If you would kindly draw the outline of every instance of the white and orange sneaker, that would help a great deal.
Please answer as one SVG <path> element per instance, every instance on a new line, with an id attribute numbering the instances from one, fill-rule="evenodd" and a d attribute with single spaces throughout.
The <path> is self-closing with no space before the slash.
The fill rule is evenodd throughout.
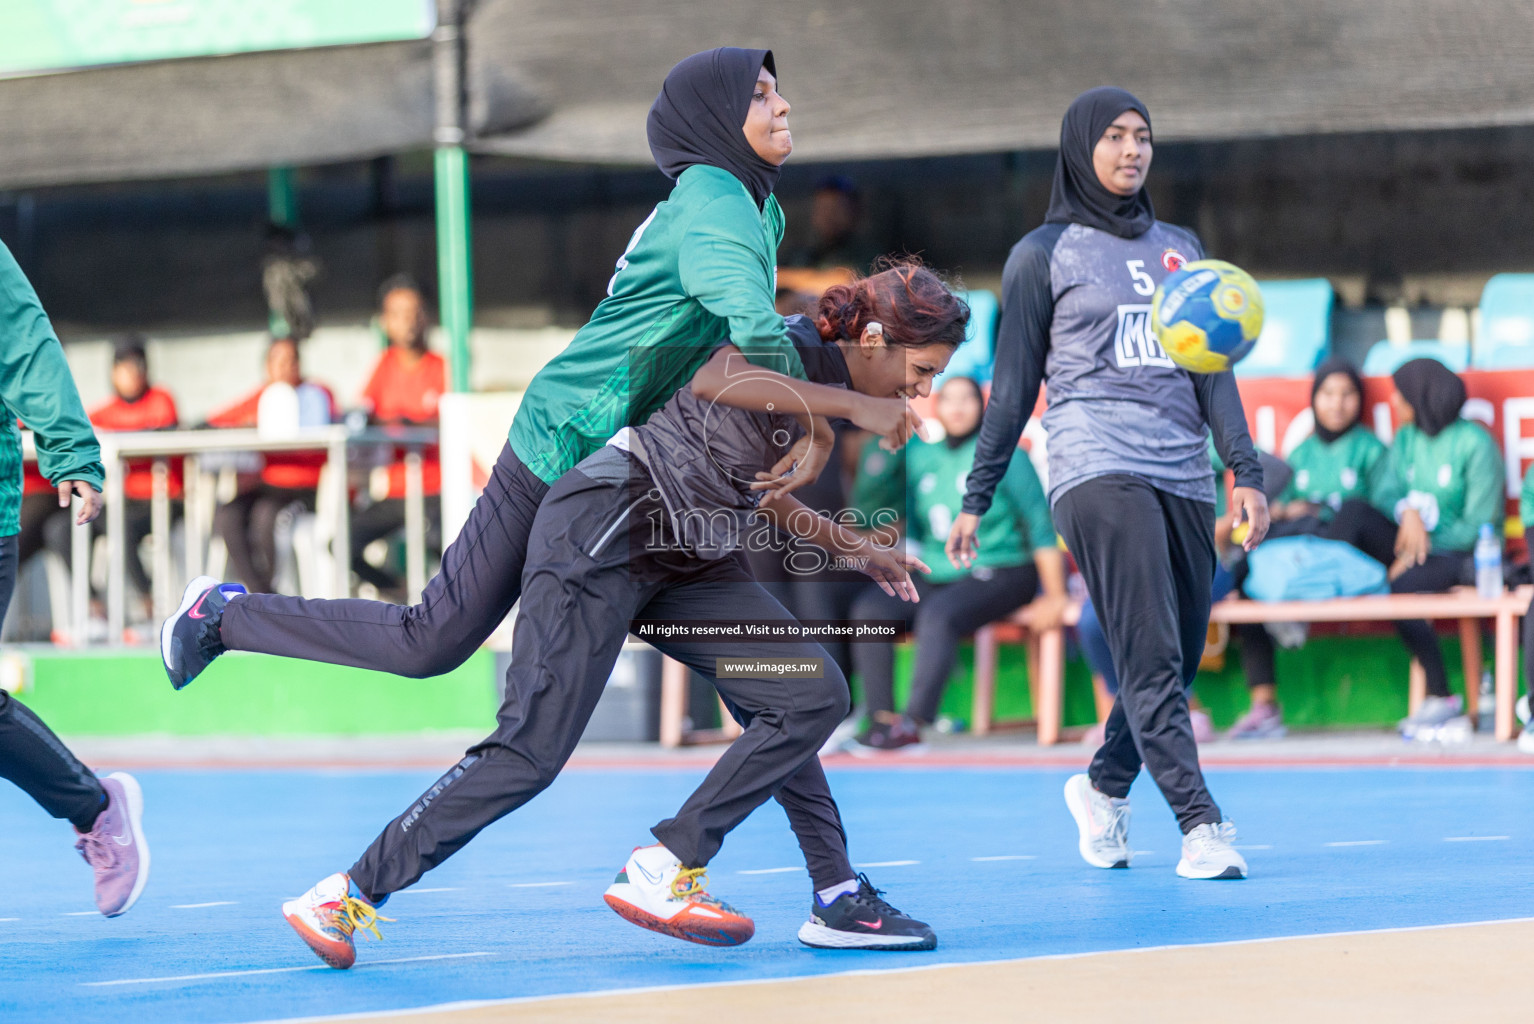
<path id="1" fill-rule="evenodd" d="M 734 946 L 748 941 L 754 934 L 754 922 L 706 892 L 706 868 L 684 869 L 678 858 L 662 845 L 636 848 L 605 894 L 605 902 L 619 915 L 641 927 L 687 941 L 714 946 Z"/>
<path id="2" fill-rule="evenodd" d="M 338 969 L 349 969 L 355 961 L 354 934 L 359 929 L 370 932 L 374 938 L 383 939 L 375 922 L 394 920 L 378 914 L 375 906 L 369 903 L 353 890 L 349 877 L 343 873 L 337 873 L 323 879 L 301 897 L 284 903 L 282 908 L 285 918 L 307 945 L 327 964 Z"/>

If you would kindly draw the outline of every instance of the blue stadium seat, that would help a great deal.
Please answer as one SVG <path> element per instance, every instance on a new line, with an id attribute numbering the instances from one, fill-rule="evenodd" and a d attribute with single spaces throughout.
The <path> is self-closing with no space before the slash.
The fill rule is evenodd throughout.
<path id="1" fill-rule="evenodd" d="M 1473 365 L 1479 369 L 1501 369 L 1534 367 L 1534 274 L 1504 274 L 1491 277 L 1483 290 L 1480 306 L 1480 326 L 1473 355 Z"/>
<path id="2" fill-rule="evenodd" d="M 938 382 L 951 377 L 968 376 L 983 384 L 991 380 L 993 373 L 995 336 L 999 317 L 999 302 L 995 294 L 987 290 L 970 290 L 956 293 L 970 306 L 971 316 L 964 341 L 956 351 Z"/>
<path id="3" fill-rule="evenodd" d="M 1260 282 L 1265 312 L 1263 331 L 1253 349 L 1233 370 L 1237 377 L 1288 377 L 1308 375 L 1322 359 L 1330 347 L 1330 323 L 1334 297 L 1333 288 L 1325 278 Z"/>
<path id="4" fill-rule="evenodd" d="M 1371 347 L 1365 359 L 1362 370 L 1365 376 L 1388 376 L 1406 362 L 1419 358 L 1434 358 L 1456 373 L 1466 370 L 1469 364 L 1469 350 L 1467 345 L 1427 340 L 1414 340 L 1405 345 L 1395 345 L 1387 340 L 1382 340 Z"/>

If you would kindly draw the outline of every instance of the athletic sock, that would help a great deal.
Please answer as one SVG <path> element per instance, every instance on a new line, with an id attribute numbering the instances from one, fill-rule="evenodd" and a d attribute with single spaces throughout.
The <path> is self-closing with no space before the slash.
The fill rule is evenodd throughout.
<path id="1" fill-rule="evenodd" d="M 816 894 L 819 904 L 823 907 L 830 906 L 840 895 L 858 892 L 858 882 L 856 878 L 852 878 L 824 889 L 818 890 Z"/>

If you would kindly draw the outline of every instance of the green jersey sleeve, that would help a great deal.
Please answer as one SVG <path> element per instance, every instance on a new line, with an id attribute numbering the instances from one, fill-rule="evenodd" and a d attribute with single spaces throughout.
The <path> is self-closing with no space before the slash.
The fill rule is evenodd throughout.
<path id="1" fill-rule="evenodd" d="M 1031 551 L 1056 547 L 1056 534 L 1047 498 L 1028 453 L 1019 447 L 1014 453 L 999 486 L 1008 493 L 1021 516 L 1017 525 L 1019 534 L 1027 538 Z"/>
<path id="2" fill-rule="evenodd" d="M 1470 440 L 1463 451 L 1465 488 L 1464 504 L 1460 515 L 1441 522 L 1433 534 L 1434 546 L 1453 551 L 1468 551 L 1473 549 L 1482 523 L 1491 523 L 1500 537 L 1503 529 L 1505 501 L 1504 489 L 1505 471 L 1496 447 L 1489 434 L 1478 426 L 1473 426 L 1464 434 Z"/>
<path id="3" fill-rule="evenodd" d="M 730 340 L 753 364 L 806 380 L 805 368 L 788 338 L 783 318 L 774 307 L 775 256 L 767 246 L 760 215 L 748 197 L 743 194 L 716 197 L 694 216 L 680 243 L 678 269 L 683 290 L 712 314 L 728 322 Z"/>
<path id="4" fill-rule="evenodd" d="M 1520 497 L 1520 517 L 1524 525 L 1526 534 L 1534 523 L 1534 464 L 1532 464 L 1523 478 Z"/>

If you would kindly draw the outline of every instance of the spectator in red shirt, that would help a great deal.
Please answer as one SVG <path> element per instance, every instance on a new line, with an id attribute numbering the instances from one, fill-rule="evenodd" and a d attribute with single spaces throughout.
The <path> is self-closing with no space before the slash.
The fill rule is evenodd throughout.
<path id="1" fill-rule="evenodd" d="M 279 514 L 293 507 L 314 511 L 317 487 L 326 458 L 325 453 L 267 453 L 259 479 L 216 512 L 214 524 L 224 541 L 233 578 L 243 581 L 252 592 L 273 592 L 276 563 L 275 530 Z M 208 425 L 220 428 L 259 427 L 262 397 L 274 386 L 292 389 L 298 398 L 299 426 L 316 426 L 336 421 L 334 397 L 326 386 L 303 379 L 298 342 L 291 338 L 273 338 L 266 354 L 266 382 L 238 403 L 208 417 Z"/>
<path id="2" fill-rule="evenodd" d="M 92 423 L 100 432 L 131 432 L 175 429 L 179 424 L 175 402 L 167 391 L 151 386 L 144 337 L 131 332 L 115 338 L 111 381 L 115 397 L 88 414 Z M 124 521 L 127 549 L 126 564 L 130 580 L 143 598 L 146 608 L 151 608 L 152 590 L 149 575 L 139 555 L 139 547 L 151 531 L 151 500 L 153 493 L 152 459 L 128 461 L 124 481 Z M 167 491 L 174 502 L 183 496 L 180 460 L 172 460 Z M 106 516 L 96 519 L 92 527 L 95 534 L 104 533 Z"/>
<path id="3" fill-rule="evenodd" d="M 437 425 L 439 400 L 446 389 L 446 362 L 441 356 L 428 350 L 426 342 L 427 312 L 421 288 L 407 276 L 397 275 L 386 280 L 379 290 L 379 323 L 390 344 L 376 365 L 361 398 L 375 424 Z M 393 535 L 404 527 L 405 474 L 401 451 L 396 453 L 396 460 L 387 467 L 387 495 L 355 515 L 351 528 L 352 565 L 359 578 L 374 585 L 381 593 L 401 598 L 405 597 L 399 575 L 373 566 L 362 557 L 362 550 L 373 541 Z M 435 446 L 424 451 L 422 471 L 429 539 L 438 533 L 440 520 L 440 463 Z"/>

